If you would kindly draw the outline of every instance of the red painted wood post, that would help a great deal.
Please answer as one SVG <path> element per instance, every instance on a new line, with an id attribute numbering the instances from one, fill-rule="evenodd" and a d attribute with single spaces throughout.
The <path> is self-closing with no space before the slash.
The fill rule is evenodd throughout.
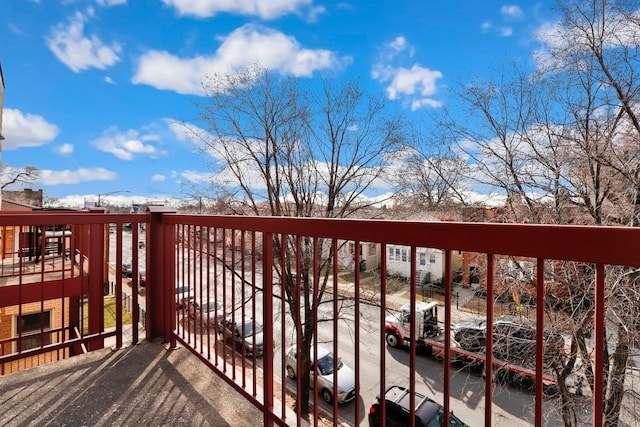
<path id="1" fill-rule="evenodd" d="M 84 246 L 88 250 L 88 254 L 82 254 L 80 261 L 82 263 L 83 255 L 87 255 L 88 265 L 88 335 L 104 332 L 104 293 L 105 273 L 104 269 L 105 251 L 105 231 L 102 223 L 89 225 L 88 246 Z M 104 339 L 93 340 L 88 343 L 88 350 L 93 351 L 104 347 Z M 104 214 L 104 209 L 100 208 L 90 209 L 91 214 Z"/>
<path id="2" fill-rule="evenodd" d="M 167 230 L 174 230 L 173 226 L 163 224 L 162 219 L 163 214 L 176 213 L 174 208 L 159 206 L 149 206 L 146 211 L 149 215 L 147 234 L 147 248 L 146 267 L 147 283 L 145 287 L 146 295 L 146 337 L 150 339 L 163 336 L 164 342 L 171 342 L 171 332 L 175 326 L 175 288 L 174 283 L 175 273 L 175 233 Z"/>

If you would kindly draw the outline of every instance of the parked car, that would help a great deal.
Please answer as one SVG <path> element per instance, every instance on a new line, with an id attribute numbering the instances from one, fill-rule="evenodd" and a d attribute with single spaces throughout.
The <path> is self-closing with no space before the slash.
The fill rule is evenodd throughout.
<path id="1" fill-rule="evenodd" d="M 391 427 L 402 427 L 410 425 L 410 390 L 404 387 L 396 385 L 391 385 L 386 389 L 385 396 L 385 425 Z M 442 426 L 444 422 L 444 407 L 431 399 L 415 391 L 415 427 L 431 427 Z M 370 427 L 377 427 L 381 425 L 381 401 L 380 396 L 377 396 L 369 411 L 369 423 Z M 463 422 L 451 413 L 449 426 L 458 427 L 469 427 Z"/>
<path id="2" fill-rule="evenodd" d="M 127 278 L 131 278 L 132 276 L 132 268 L 131 264 L 122 264 L 122 276 Z"/>
<path id="3" fill-rule="evenodd" d="M 143 270 L 139 272 L 139 283 L 140 287 L 145 287 L 146 285 L 146 271 Z"/>
<path id="4" fill-rule="evenodd" d="M 177 303 L 176 305 L 178 310 L 185 309 L 188 305 L 190 300 L 194 298 L 194 293 L 193 289 L 187 286 L 177 286 L 176 289 L 176 299 Z"/>
<path id="5" fill-rule="evenodd" d="M 530 365 L 535 358 L 536 342 L 536 325 L 527 319 L 511 316 L 501 316 L 494 320 L 492 329 L 493 333 L 493 355 L 497 358 L 511 362 L 515 362 L 525 366 Z M 486 319 L 472 319 L 459 322 L 453 326 L 454 338 L 463 350 L 474 352 L 483 352 L 486 344 Z M 561 355 L 564 351 L 565 342 L 560 334 L 552 330 L 544 330 L 545 359 L 550 360 Z"/>
<path id="6" fill-rule="evenodd" d="M 194 319 L 198 321 L 201 319 L 205 322 L 209 321 L 212 327 L 223 319 L 222 306 L 216 302 L 212 301 L 204 301 L 201 307 L 199 302 L 192 298 L 188 303 L 188 311 L 190 318 Z"/>
<path id="7" fill-rule="evenodd" d="M 229 316 L 218 323 L 220 339 L 225 340 L 226 344 L 231 344 L 235 343 L 236 349 L 241 352 L 244 348 L 245 354 L 255 354 L 257 356 L 261 356 L 263 352 L 263 329 L 261 324 L 256 322 L 250 318 L 235 318 Z"/>
<path id="8" fill-rule="evenodd" d="M 333 353 L 326 348 L 318 346 L 317 351 L 318 361 L 315 368 L 313 366 L 314 348 L 311 349 L 311 387 L 314 386 L 313 376 L 318 372 L 317 380 L 318 386 L 318 392 L 325 402 L 330 403 L 333 401 L 334 357 Z M 356 395 L 355 390 L 355 375 L 352 369 L 346 365 L 338 357 L 337 364 L 338 369 L 337 376 L 337 399 L 338 403 L 345 403 L 354 399 Z M 287 350 L 286 355 L 286 368 L 287 374 L 290 379 L 295 379 L 297 375 L 297 347 L 294 345 Z"/>

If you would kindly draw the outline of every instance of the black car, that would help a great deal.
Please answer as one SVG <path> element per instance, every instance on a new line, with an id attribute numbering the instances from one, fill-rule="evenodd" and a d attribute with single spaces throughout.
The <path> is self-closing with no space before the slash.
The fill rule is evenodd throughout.
<path id="1" fill-rule="evenodd" d="M 395 426 L 402 427 L 410 425 L 409 419 L 410 415 L 410 390 L 404 387 L 396 385 L 391 385 L 386 389 L 385 396 L 385 425 L 391 427 Z M 415 427 L 431 427 L 442 426 L 444 421 L 444 407 L 431 399 L 417 392 L 415 394 Z M 380 414 L 381 416 L 381 401 L 380 396 L 377 396 L 369 411 L 369 426 L 376 427 L 381 425 Z M 451 427 L 469 427 L 451 413 L 449 418 Z"/>
<path id="2" fill-rule="evenodd" d="M 131 278 L 132 276 L 132 268 L 131 264 L 122 264 L 122 276 L 127 278 Z"/>

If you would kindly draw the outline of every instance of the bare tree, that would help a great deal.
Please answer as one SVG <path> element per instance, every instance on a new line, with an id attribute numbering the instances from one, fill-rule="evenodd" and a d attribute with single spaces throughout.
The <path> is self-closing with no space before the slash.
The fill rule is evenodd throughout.
<path id="1" fill-rule="evenodd" d="M 584 135 L 604 148 L 595 156 L 588 172 L 608 170 L 612 179 L 600 189 L 602 198 L 595 207 L 597 222 L 612 223 L 637 226 L 640 218 L 640 165 L 638 161 L 640 136 L 640 118 L 636 110 L 640 100 L 639 62 L 640 28 L 637 2 L 620 0 L 596 0 L 588 1 L 560 0 L 557 5 L 562 18 L 555 31 L 545 37 L 548 49 L 550 70 L 586 83 L 583 88 L 599 95 L 593 98 L 598 103 L 593 115 L 585 118 Z M 608 324 L 606 331 L 614 343 L 612 351 L 605 345 L 605 385 L 604 408 L 605 425 L 613 426 L 618 424 L 624 391 L 624 384 L 629 352 L 632 342 L 629 329 L 636 304 L 628 304 L 638 286 L 638 272 L 634 269 L 625 268 L 611 272 L 606 303 Z"/>
<path id="2" fill-rule="evenodd" d="M 577 71 L 566 67 L 561 73 L 557 68 L 533 75 L 509 68 L 500 72 L 495 79 L 459 88 L 458 95 L 467 112 L 466 123 L 447 122 L 447 130 L 460 142 L 459 147 L 476 167 L 475 179 L 481 184 L 501 189 L 506 195 L 511 221 L 566 224 L 571 223 L 603 225 L 614 223 L 632 224 L 635 213 L 636 176 L 632 168 L 637 167 L 638 146 L 631 143 L 630 126 L 622 108 L 615 108 L 609 86 L 602 85 L 595 68 L 599 61 L 588 62 L 584 57 Z M 573 263 L 558 263 L 553 272 L 553 292 L 559 293 L 564 301 L 563 305 L 551 304 L 545 307 L 549 319 L 559 318 L 555 313 L 564 312 L 564 318 L 558 326 L 570 337 L 569 352 L 553 366 L 560 392 L 559 399 L 565 425 L 576 425 L 575 400 L 569 392 L 568 379 L 580 361 L 591 361 L 591 356 L 586 339 L 593 331 L 593 298 L 594 270 L 589 266 Z M 608 425 L 616 425 L 622 400 L 625 370 L 631 342 L 627 324 L 632 309 L 623 309 L 629 297 L 624 295 L 622 282 L 630 289 L 636 289 L 637 272 L 611 269 L 607 289 L 615 290 L 607 293 L 608 333 L 612 331 L 613 350 L 606 349 L 606 379 L 605 418 Z M 593 368 L 587 362 L 584 374 L 593 386 Z"/>
<path id="3" fill-rule="evenodd" d="M 437 210 L 442 209 L 450 209 L 456 205 L 466 205 L 465 190 L 468 183 L 469 168 L 465 160 L 458 151 L 452 149 L 448 141 L 442 139 L 441 135 L 432 140 L 420 130 L 412 131 L 410 138 L 412 145 L 399 152 L 397 156 L 399 167 L 392 183 L 403 193 L 396 196 L 411 204 L 416 204 L 421 209 Z"/>
<path id="4" fill-rule="evenodd" d="M 8 187 L 19 185 L 26 186 L 33 184 L 39 177 L 39 169 L 32 165 L 27 165 L 21 168 L 5 167 L 2 170 L 2 182 L 0 189 L 5 189 Z"/>
<path id="5" fill-rule="evenodd" d="M 202 145 L 202 152 L 211 156 L 212 182 L 216 183 L 219 191 L 254 215 L 348 217 L 369 204 L 362 195 L 379 180 L 383 180 L 386 163 L 402 142 L 402 124 L 399 116 L 390 111 L 384 98 L 366 94 L 357 81 L 339 82 L 325 77 L 318 91 L 307 88 L 303 81 L 289 77 L 280 77 L 257 66 L 242 73 L 212 76 L 207 83 L 208 99 L 197 104 L 199 115 L 198 124 L 189 126 L 192 134 Z M 298 403 L 304 416 L 308 413 L 310 376 L 310 353 L 314 337 L 315 321 L 332 320 L 318 315 L 319 304 L 331 302 L 335 295 L 325 292 L 336 247 L 328 241 L 318 241 L 319 251 L 313 251 L 313 240 L 277 236 L 274 241 L 275 267 L 285 291 L 285 296 L 296 331 L 302 390 L 298 390 Z M 314 271 L 314 253 L 320 254 L 319 267 Z"/>

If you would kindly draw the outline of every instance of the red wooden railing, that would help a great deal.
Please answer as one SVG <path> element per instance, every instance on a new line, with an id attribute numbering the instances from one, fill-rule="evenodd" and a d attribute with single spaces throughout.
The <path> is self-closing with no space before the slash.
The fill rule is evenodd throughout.
<path id="1" fill-rule="evenodd" d="M 64 324 L 38 332 L 60 334 L 59 341 L 24 351 L 14 351 L 17 336 L 0 337 L 0 366 L 29 357 L 66 349 L 70 355 L 82 352 L 81 345 L 88 344 L 88 351 L 103 347 L 105 338 L 116 337 L 116 349 L 123 345 L 122 297 L 123 293 L 122 264 L 131 261 L 134 323 L 145 323 L 147 337 L 162 337 L 174 348 L 179 342 L 264 413 L 264 425 L 300 425 L 302 409 L 296 395 L 303 385 L 299 374 L 294 382 L 286 379 L 287 348 L 302 339 L 292 320 L 305 315 L 296 302 L 305 295 L 304 282 L 309 279 L 310 299 L 329 298 L 325 309 L 310 311 L 314 348 L 326 344 L 335 356 L 334 368 L 338 366 L 338 356 L 349 362 L 355 374 L 355 403 L 339 405 L 336 398 L 330 405 L 320 404 L 321 395 L 316 377 L 311 395 L 312 424 L 324 419 L 335 425 L 344 421 L 364 425 L 370 403 L 360 398 L 373 387 L 381 396 L 397 375 L 387 371 L 392 361 L 385 343 L 385 315 L 393 304 L 387 294 L 387 249 L 396 244 L 410 248 L 409 300 L 414 307 L 420 289 L 416 279 L 417 248 L 437 248 L 444 253 L 443 360 L 452 361 L 455 348 L 451 336 L 453 258 L 460 253 L 480 253 L 486 267 L 484 284 L 490 297 L 494 293 L 496 259 L 505 256 L 535 258 L 535 283 L 545 283 L 545 261 L 572 261 L 593 264 L 596 273 L 592 285 L 595 298 L 592 366 L 594 371 L 591 424 L 603 425 L 605 284 L 608 266 L 640 267 L 639 246 L 640 230 L 630 228 L 382 221 L 334 219 L 178 215 L 165 208 L 151 208 L 147 215 L 63 214 L 0 215 L 0 229 L 63 224 L 72 232 L 69 260 L 56 260 L 58 279 L 28 283 L 20 279 L 33 271 L 10 272 L 15 282 L 0 286 L 0 310 L 14 307 L 19 318 L 26 303 L 38 303 L 43 312 L 48 301 L 59 300 Z M 360 252 L 364 244 L 378 247 L 380 288 L 374 299 L 365 291 Z M 538 344 L 535 358 L 534 425 L 543 426 L 546 404 L 543 389 L 544 349 Z M 251 326 L 262 323 L 264 343 L 260 357 L 257 336 L 246 340 L 229 333 L 218 320 L 235 317 L 250 319 Z M 117 316 L 115 332 L 105 330 L 102 319 L 104 285 L 110 271 L 106 259 L 112 262 Z M 458 410 L 451 397 L 453 368 L 450 363 L 441 363 L 444 417 Z M 405 385 L 416 391 L 421 363 L 412 338 L 408 354 Z M 140 299 L 137 283 L 140 262 L 138 224 L 145 224 L 146 288 Z M 486 380 L 484 388 L 484 425 L 494 425 L 494 384 Z M 363 330 L 363 304 L 373 305 L 380 316 L 376 328 Z M 487 334 L 486 378 L 493 378 L 492 334 Z M 335 256 L 325 265 L 328 254 L 343 254 L 346 241 L 354 244 L 352 263 Z M 537 305 L 537 342 L 543 341 L 544 306 Z M 364 371 L 364 361 L 373 358 L 379 363 L 377 378 Z M 115 229 L 110 259 L 105 256 L 109 224 Z M 487 324 L 493 324 L 494 299 L 486 298 Z M 353 287 L 334 280 L 350 270 Z M 340 306 L 348 304 L 351 311 L 348 319 L 337 316 Z M 206 316 L 202 309 L 209 300 L 219 310 Z M 545 287 L 536 286 L 537 301 L 545 300 Z M 333 376 L 332 396 L 338 396 L 337 373 Z M 133 223 L 131 234 L 123 233 L 123 224 Z M 145 321 L 135 318 L 144 305 Z M 184 295 L 176 295 L 176 287 L 186 287 Z M 289 242 L 290 251 L 282 251 L 282 242 Z M 294 273 L 290 276 L 277 273 L 289 269 Z M 411 394 L 411 408 L 415 408 L 415 396 Z M 80 314 L 88 309 L 87 321 Z M 466 422 L 477 425 L 477 418 Z M 345 336 L 343 326 L 352 334 Z M 325 273 L 328 281 L 322 289 Z"/>

